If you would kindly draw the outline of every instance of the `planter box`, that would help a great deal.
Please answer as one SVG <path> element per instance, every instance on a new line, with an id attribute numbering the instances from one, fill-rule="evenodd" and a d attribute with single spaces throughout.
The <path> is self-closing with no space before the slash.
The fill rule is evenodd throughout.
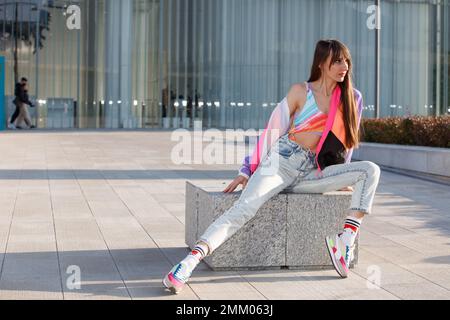
<path id="1" fill-rule="evenodd" d="M 354 150 L 352 158 L 358 160 L 364 160 L 371 161 L 380 165 L 394 168 L 403 169 L 432 174 L 450 177 L 450 149 L 418 146 L 398 145 L 391 144 L 369 143 L 365 142 L 360 144 L 359 148 Z"/>

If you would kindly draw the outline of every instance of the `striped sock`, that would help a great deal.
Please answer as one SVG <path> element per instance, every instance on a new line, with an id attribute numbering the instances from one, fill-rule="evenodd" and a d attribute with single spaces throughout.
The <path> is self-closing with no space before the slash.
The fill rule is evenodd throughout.
<path id="1" fill-rule="evenodd" d="M 345 245 L 351 247 L 354 243 L 361 224 L 362 220 L 351 216 L 348 216 L 345 221 L 344 226 L 343 232 L 340 236 L 341 239 Z"/>
<path id="2" fill-rule="evenodd" d="M 199 243 L 198 243 L 191 252 L 190 254 L 193 255 L 200 261 L 208 254 L 208 248 L 205 244 Z"/>
<path id="3" fill-rule="evenodd" d="M 188 267 L 191 272 L 200 262 L 203 258 L 205 258 L 208 253 L 208 246 L 202 243 L 198 243 L 191 252 L 187 255 L 185 259 L 182 260 Z"/>

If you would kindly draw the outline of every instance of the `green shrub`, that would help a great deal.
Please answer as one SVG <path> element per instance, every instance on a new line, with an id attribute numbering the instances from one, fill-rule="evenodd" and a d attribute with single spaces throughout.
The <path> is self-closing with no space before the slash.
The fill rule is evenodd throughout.
<path id="1" fill-rule="evenodd" d="M 362 119 L 361 141 L 366 142 L 370 142 L 392 144 L 411 145 L 435 147 L 450 148 L 450 115 L 446 115 L 436 117 L 412 116 L 404 118 L 400 117 L 394 117 L 378 119 Z"/>

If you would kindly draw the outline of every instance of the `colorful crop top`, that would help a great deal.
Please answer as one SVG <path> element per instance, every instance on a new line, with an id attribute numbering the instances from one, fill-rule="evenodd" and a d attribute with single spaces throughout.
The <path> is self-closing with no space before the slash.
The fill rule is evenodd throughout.
<path id="1" fill-rule="evenodd" d="M 338 84 L 333 91 L 330 101 L 327 121 L 323 132 L 316 149 L 315 162 L 317 165 L 316 177 L 322 175 L 322 170 L 331 165 L 346 163 L 350 163 L 352 158 L 353 148 L 349 148 L 345 147 L 346 135 L 344 121 L 343 105 L 341 101 L 341 89 Z M 271 149 L 280 138 L 289 132 L 293 118 L 290 112 L 291 111 L 287 101 L 287 97 L 284 97 L 277 105 L 273 111 L 262 133 L 257 137 L 257 141 L 255 146 L 251 153 L 245 156 L 241 167 L 239 170 L 239 175 L 249 178 L 258 168 L 261 162 L 269 153 Z M 364 104 L 361 92 L 354 88 L 353 89 L 358 115 L 357 126 L 359 127 L 361 122 Z"/>
<path id="2" fill-rule="evenodd" d="M 322 112 L 318 107 L 316 102 L 312 91 L 309 87 L 309 85 L 306 81 L 307 93 L 307 98 L 304 106 L 300 113 L 297 112 L 294 116 L 294 120 L 289 131 L 289 135 L 301 132 L 308 132 L 316 134 L 321 136 L 324 130 L 327 121 L 328 115 Z"/>

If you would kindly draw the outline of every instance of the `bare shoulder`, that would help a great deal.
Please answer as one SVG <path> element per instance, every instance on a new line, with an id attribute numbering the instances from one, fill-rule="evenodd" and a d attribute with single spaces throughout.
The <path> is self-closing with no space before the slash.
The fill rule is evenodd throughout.
<path id="1" fill-rule="evenodd" d="M 288 95 L 288 102 L 291 113 L 292 114 L 296 112 L 297 110 L 303 106 L 306 100 L 307 92 L 306 84 L 304 82 L 302 83 L 294 83 L 290 88 Z"/>
<path id="2" fill-rule="evenodd" d="M 303 83 L 296 83 L 292 84 L 290 89 L 290 93 L 292 93 L 295 95 L 305 95 L 306 97 L 306 92 L 307 90 L 305 82 L 301 82 Z"/>

